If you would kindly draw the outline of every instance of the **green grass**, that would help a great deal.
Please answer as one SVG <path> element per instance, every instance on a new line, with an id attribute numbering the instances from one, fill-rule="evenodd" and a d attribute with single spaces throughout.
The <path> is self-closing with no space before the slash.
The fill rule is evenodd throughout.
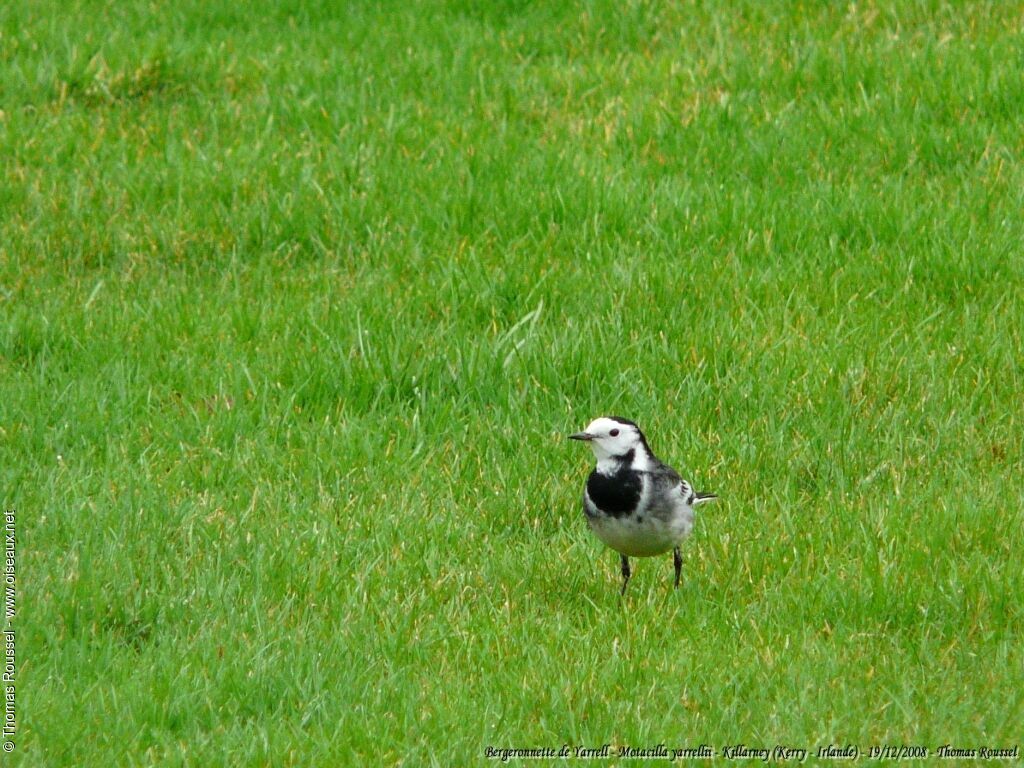
<path id="1" fill-rule="evenodd" d="M 486 746 L 822 744 L 1010 745 L 1024 741 L 1022 427 L 1024 276 L 1023 12 L 1013 3 L 630 2 L 203 3 L 5 3 L 0 10 L 0 478 L 4 506 L 18 508 L 20 597 L 17 766 L 483 764 Z M 673 592 L 671 556 L 636 562 L 628 596 L 619 600 L 617 558 L 586 531 L 579 498 L 591 456 L 564 436 L 608 412 L 636 418 L 658 453 L 723 500 L 703 513 L 684 549 L 684 587 Z"/>

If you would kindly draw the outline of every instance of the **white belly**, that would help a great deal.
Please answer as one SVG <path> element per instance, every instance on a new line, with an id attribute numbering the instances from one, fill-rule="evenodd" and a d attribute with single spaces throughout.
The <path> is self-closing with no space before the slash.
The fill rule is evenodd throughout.
<path id="1" fill-rule="evenodd" d="M 595 535 L 611 548 L 627 556 L 638 557 L 654 556 L 671 550 L 691 532 L 693 525 L 693 512 L 689 508 L 680 514 L 675 514 L 671 520 L 662 520 L 653 516 L 645 515 L 642 523 L 636 522 L 635 518 L 588 517 L 588 522 Z"/>

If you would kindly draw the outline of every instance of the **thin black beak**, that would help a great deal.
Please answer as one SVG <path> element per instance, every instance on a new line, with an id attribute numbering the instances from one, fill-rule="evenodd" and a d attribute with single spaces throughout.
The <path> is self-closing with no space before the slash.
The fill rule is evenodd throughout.
<path id="1" fill-rule="evenodd" d="M 570 435 L 569 434 L 569 439 L 575 440 L 586 441 L 592 441 L 596 436 L 586 432 L 580 432 Z"/>

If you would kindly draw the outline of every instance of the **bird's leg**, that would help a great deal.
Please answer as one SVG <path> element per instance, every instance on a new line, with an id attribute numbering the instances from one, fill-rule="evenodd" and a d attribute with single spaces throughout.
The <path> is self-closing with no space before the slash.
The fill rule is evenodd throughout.
<path id="1" fill-rule="evenodd" d="M 626 555 L 621 555 L 621 571 L 623 578 L 623 582 L 620 594 L 624 596 L 628 582 L 631 576 L 631 572 L 628 559 Z"/>
<path id="2" fill-rule="evenodd" d="M 682 563 L 682 558 L 680 548 L 676 547 L 673 552 L 674 558 L 675 580 L 674 587 L 678 588 L 680 584 L 680 579 Z"/>

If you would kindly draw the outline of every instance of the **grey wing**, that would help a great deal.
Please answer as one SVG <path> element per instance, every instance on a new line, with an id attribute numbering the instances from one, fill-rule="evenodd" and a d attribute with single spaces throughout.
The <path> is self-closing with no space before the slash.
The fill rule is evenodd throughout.
<path id="1" fill-rule="evenodd" d="M 677 502 L 681 499 L 689 503 L 694 494 L 693 490 L 689 483 L 685 480 L 671 467 L 665 464 L 661 464 L 650 471 L 652 486 L 652 504 L 661 507 L 670 509 L 674 508 Z"/>
<path id="2" fill-rule="evenodd" d="M 679 489 L 682 497 L 687 503 L 692 505 L 696 497 L 696 495 L 692 487 L 685 479 L 680 479 Z"/>

